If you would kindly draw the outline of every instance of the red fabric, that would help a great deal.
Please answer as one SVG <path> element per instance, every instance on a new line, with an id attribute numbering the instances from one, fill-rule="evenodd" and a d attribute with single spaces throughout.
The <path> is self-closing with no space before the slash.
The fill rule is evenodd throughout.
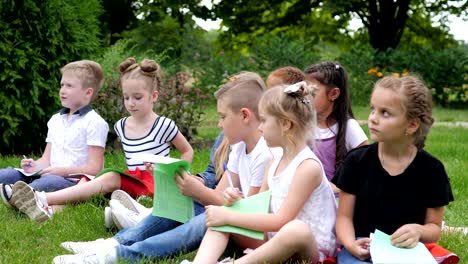
<path id="1" fill-rule="evenodd" d="M 434 258 L 436 259 L 437 263 L 442 264 L 455 264 L 459 262 L 459 258 L 457 255 L 450 251 L 444 248 L 437 244 L 433 243 L 428 243 L 424 245 L 426 246 L 426 247 Z"/>
<path id="2" fill-rule="evenodd" d="M 438 264 L 455 264 L 459 263 L 459 258 L 457 255 L 435 243 L 426 243 L 428 244 L 424 244 L 431 254 L 434 257 Z M 321 263 L 326 264 L 337 264 L 337 258 L 333 257 L 328 257 Z"/>
<path id="3" fill-rule="evenodd" d="M 322 263 L 323 264 L 337 264 L 337 260 L 336 257 L 329 257 L 325 259 Z"/>
<path id="4" fill-rule="evenodd" d="M 146 195 L 153 197 L 154 191 L 154 181 L 153 177 L 149 172 L 145 171 L 140 171 L 137 167 L 135 171 L 124 171 L 128 174 L 138 179 L 136 179 L 129 177 L 121 173 L 121 190 L 126 191 L 131 197 L 135 198 L 139 196 Z"/>

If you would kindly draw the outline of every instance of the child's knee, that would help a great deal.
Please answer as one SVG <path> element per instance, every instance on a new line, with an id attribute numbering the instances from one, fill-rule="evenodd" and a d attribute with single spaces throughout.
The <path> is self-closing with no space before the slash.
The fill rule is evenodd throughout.
<path id="1" fill-rule="evenodd" d="M 113 172 L 109 172 L 97 178 L 96 181 L 97 181 L 101 184 L 103 193 L 109 193 L 114 191 L 118 189 L 120 189 L 121 183 L 120 175 L 117 173 Z"/>
<path id="2" fill-rule="evenodd" d="M 286 237 L 288 242 L 289 241 L 294 241 L 295 246 L 299 245 L 303 245 L 310 244 L 314 239 L 314 237 L 308 225 L 302 221 L 298 220 L 293 220 L 285 225 L 281 228 L 278 234 L 282 234 L 282 236 Z"/>

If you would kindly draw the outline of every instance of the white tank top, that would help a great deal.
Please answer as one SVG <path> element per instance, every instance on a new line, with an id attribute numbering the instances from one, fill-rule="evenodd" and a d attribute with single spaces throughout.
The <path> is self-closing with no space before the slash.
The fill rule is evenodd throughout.
<path id="1" fill-rule="evenodd" d="M 274 175 L 283 154 L 274 157 L 274 160 L 268 171 L 268 186 L 272 193 L 270 205 L 270 212 L 277 213 L 286 197 L 297 168 L 305 159 L 313 159 L 320 163 L 322 174 L 322 180 L 319 186 L 312 193 L 301 210 L 295 218 L 306 223 L 313 233 L 319 249 L 321 261 L 330 256 L 334 256 L 337 247 L 335 231 L 335 227 L 337 208 L 335 197 L 328 180 L 327 179 L 321 163 L 315 154 L 311 151 L 308 146 L 300 152 L 296 156 L 281 173 L 275 176 Z M 277 233 L 269 231 L 268 235 L 269 239 Z"/>

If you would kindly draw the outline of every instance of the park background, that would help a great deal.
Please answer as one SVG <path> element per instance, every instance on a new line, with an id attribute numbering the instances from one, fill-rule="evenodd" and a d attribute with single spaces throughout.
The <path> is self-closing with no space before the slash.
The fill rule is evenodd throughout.
<path id="1" fill-rule="evenodd" d="M 420 0 L 391 1 L 383 0 L 336 0 L 332 1 L 312 0 L 263 1 L 255 0 L 225 0 L 207 4 L 206 0 L 171 1 L 163 0 L 21 0 L 0 0 L 0 167 L 17 166 L 23 154 L 34 157 L 41 156 L 47 131 L 46 124 L 51 115 L 61 109 L 58 94 L 60 78 L 60 68 L 70 61 L 85 59 L 95 60 L 103 66 L 107 79 L 93 107 L 112 125 L 115 121 L 126 115 L 118 83 L 117 65 L 127 57 L 150 58 L 161 64 L 163 71 L 163 85 L 156 112 L 173 119 L 195 148 L 194 172 L 203 170 L 207 163 L 211 143 L 219 131 L 213 93 L 229 76 L 243 70 L 256 71 L 264 77 L 275 68 L 290 65 L 302 68 L 322 60 L 339 61 L 347 69 L 350 79 L 351 97 L 357 120 L 367 119 L 370 92 L 375 81 L 387 75 L 404 76 L 411 73 L 425 80 L 433 93 L 436 122 L 448 122 L 449 126 L 434 126 L 429 136 L 426 149 L 444 162 L 450 178 L 456 201 L 446 208 L 445 219 L 450 226 L 468 226 L 467 215 L 468 134 L 466 126 L 452 126 L 457 121 L 468 122 L 468 44 L 450 33 L 450 18 L 455 16 L 462 20 L 468 20 L 468 2 L 459 0 L 424 1 Z M 66 240 L 89 240 L 112 235 L 116 230 L 106 230 L 103 225 L 103 208 L 107 201 L 102 197 L 97 197 L 90 202 L 70 207 L 41 227 L 14 211 L 0 206 L 0 263 L 49 262 L 56 255 L 65 253 L 58 244 Z M 106 166 L 125 168 L 123 157 L 115 134 L 112 128 L 107 141 Z M 467 262 L 466 235 L 446 234 L 439 243 L 460 255 L 462 263 Z M 218 20 L 221 29 L 207 31 L 199 26 L 200 21 Z M 352 29 L 351 23 L 361 22 L 362 27 Z M 176 258 L 166 262 L 179 264 L 180 259 Z"/>

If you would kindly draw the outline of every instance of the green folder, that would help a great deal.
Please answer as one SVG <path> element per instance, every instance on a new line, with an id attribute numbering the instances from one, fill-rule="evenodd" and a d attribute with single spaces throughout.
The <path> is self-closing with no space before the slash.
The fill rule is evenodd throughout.
<path id="1" fill-rule="evenodd" d="M 153 171 L 154 182 L 153 215 L 156 216 L 167 218 L 184 223 L 194 217 L 194 211 L 193 200 L 189 197 L 183 195 L 178 188 L 176 184 L 175 178 L 180 170 L 180 168 L 184 168 L 188 172 L 190 168 L 190 164 L 184 160 L 162 157 L 164 159 L 154 160 L 144 160 L 146 161 L 154 163 L 154 173 Z"/>
<path id="2" fill-rule="evenodd" d="M 412 248 L 402 248 L 396 247 L 391 244 L 390 236 L 376 229 L 371 241 L 370 246 L 370 253 L 374 264 L 437 264 L 435 259 L 428 250 L 423 244 L 419 242 L 416 247 Z"/>
<path id="3" fill-rule="evenodd" d="M 223 206 L 224 209 L 244 213 L 268 213 L 271 195 L 271 191 L 268 190 L 235 202 L 232 206 Z M 260 240 L 264 240 L 264 232 L 228 225 L 222 225 L 224 226 L 211 227 L 211 229 L 216 231 L 234 233 L 239 234 L 256 239 Z"/>

